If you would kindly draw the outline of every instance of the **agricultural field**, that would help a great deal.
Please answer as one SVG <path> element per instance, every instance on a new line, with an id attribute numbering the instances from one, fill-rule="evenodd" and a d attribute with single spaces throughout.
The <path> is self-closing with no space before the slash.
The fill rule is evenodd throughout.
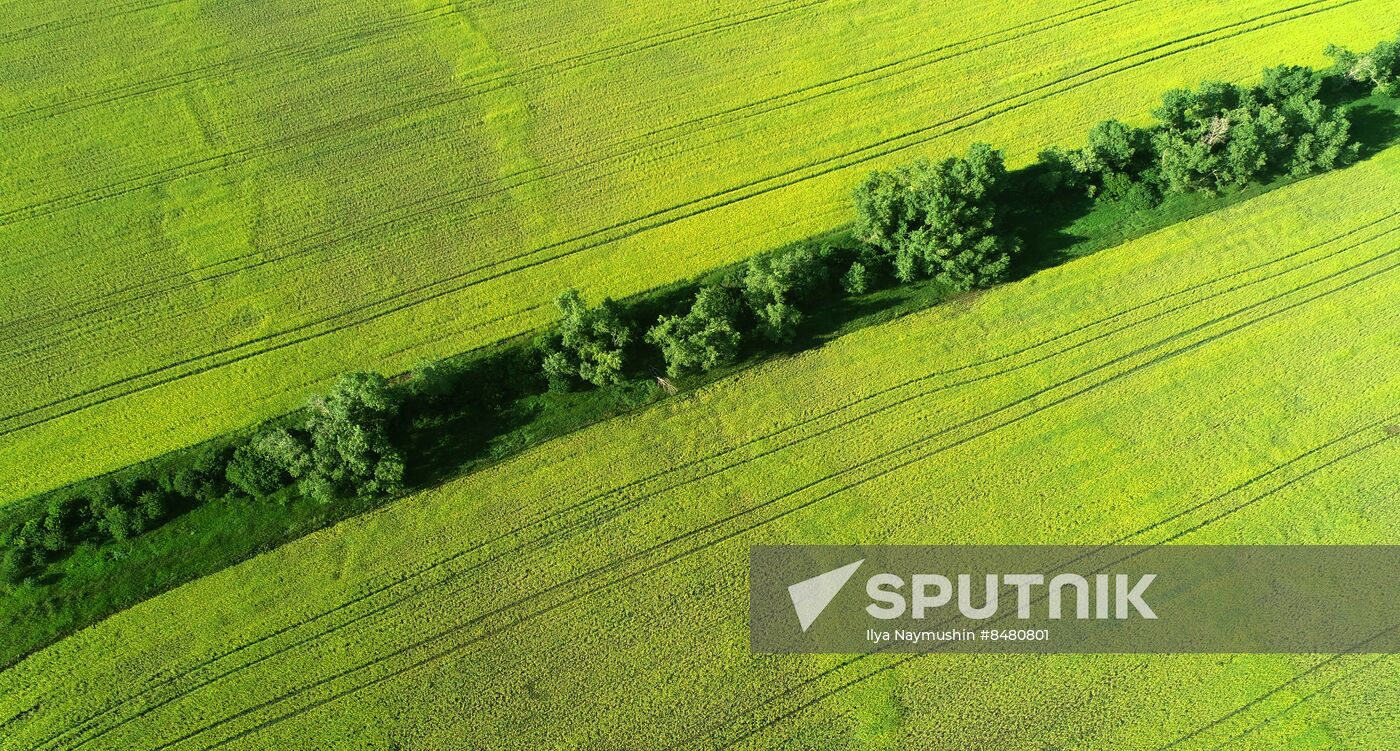
<path id="1" fill-rule="evenodd" d="M 748 546 L 773 543 L 1400 544 L 1400 383 L 1394 376 L 1400 321 L 1392 312 L 1400 281 L 1400 147 L 1345 170 L 1315 177 L 1107 251 L 757 367 L 634 415 L 606 422 L 298 541 L 129 609 L 0 673 L 0 749 L 592 748 L 1385 749 L 1400 746 L 1400 663 L 1385 655 L 992 656 L 988 655 L 753 655 L 746 628 Z"/>
<path id="2" fill-rule="evenodd" d="M 1388 33 L 1372 24 L 1393 9 L 1390 0 L 1029 0 L 993 4 L 818 0 L 675 3 L 650 2 L 214 1 L 60 3 L 5 1 L 0 46 L 9 64 L 0 75 L 0 375 L 0 503 L 133 463 L 283 413 L 344 370 L 404 371 L 425 358 L 470 350 L 543 325 L 565 280 L 591 297 L 631 295 L 829 228 L 850 218 L 850 190 L 868 170 L 925 154 L 943 157 L 977 138 L 999 144 L 1018 165 L 1049 144 L 1075 145 L 1090 124 L 1107 117 L 1142 118 L 1165 89 L 1206 79 L 1246 80 L 1273 63 L 1321 64 L 1323 41 L 1364 48 Z"/>

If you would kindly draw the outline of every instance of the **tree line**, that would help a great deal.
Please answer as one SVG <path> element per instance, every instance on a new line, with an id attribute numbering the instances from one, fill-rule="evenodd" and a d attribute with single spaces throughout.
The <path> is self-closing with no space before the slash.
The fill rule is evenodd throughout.
<path id="1" fill-rule="evenodd" d="M 464 414 L 488 421 L 514 399 L 541 392 L 612 388 L 635 379 L 703 373 L 791 345 L 808 315 L 845 297 L 858 297 L 887 286 L 932 280 L 950 292 L 983 288 L 1005 280 L 1022 245 L 1010 217 L 1019 205 L 1077 194 L 1138 209 L 1150 208 L 1173 193 L 1214 193 L 1282 176 L 1301 176 L 1340 167 L 1358 158 L 1347 112 L 1324 102 L 1325 86 L 1346 93 L 1400 94 L 1399 37 L 1363 54 L 1329 46 L 1335 65 L 1325 72 L 1294 66 L 1270 67 L 1252 87 L 1217 81 L 1167 92 L 1146 127 L 1108 119 L 1092 127 L 1080 149 L 1046 149 L 1030 173 L 1038 176 L 1034 184 L 1012 183 L 1000 150 L 974 143 L 965 154 L 936 161 L 925 159 L 870 173 L 854 190 L 853 244 L 808 244 L 760 255 L 660 303 L 603 301 L 591 306 L 576 289 L 558 297 L 559 322 L 526 346 L 516 346 L 486 358 L 456 358 L 425 363 L 400 383 L 372 373 L 348 373 L 297 413 L 247 434 L 177 453 L 171 460 L 44 494 L 4 520 L 0 578 L 15 583 L 84 543 L 122 542 L 155 527 L 182 510 L 213 502 L 303 497 L 326 505 L 345 498 L 384 499 L 404 492 L 414 434 Z"/>
<path id="2" fill-rule="evenodd" d="M 757 256 L 720 282 L 700 287 L 691 300 L 644 326 L 611 299 L 589 308 L 575 289 L 559 297 L 560 326 L 539 344 L 544 369 L 553 388 L 614 385 L 634 374 L 628 358 L 637 339 L 656 347 L 671 375 L 708 370 L 735 362 L 745 348 L 790 341 L 809 306 L 830 304 L 836 295 L 862 295 L 882 285 L 934 280 L 952 292 L 984 288 L 1004 280 L 1022 244 L 1009 218 L 1018 203 L 1055 200 L 1066 192 L 1080 191 L 1099 202 L 1121 202 L 1131 209 L 1151 208 L 1173 193 L 1214 193 L 1284 176 L 1299 177 L 1347 165 L 1359 155 L 1347 112 L 1322 101 L 1326 82 L 1395 87 L 1394 76 L 1375 73 L 1395 67 L 1394 44 L 1388 43 L 1363 56 L 1332 49 L 1339 66 L 1326 73 L 1299 66 L 1272 66 L 1253 87 L 1215 81 L 1165 93 L 1150 125 L 1138 127 L 1110 118 L 1091 127 L 1083 148 L 1044 150 L 1033 170 L 1039 184 L 1012 186 L 1001 152 L 984 143 L 973 144 L 964 155 L 936 161 L 924 159 L 872 173 L 854 190 L 856 248 L 807 247 Z"/>

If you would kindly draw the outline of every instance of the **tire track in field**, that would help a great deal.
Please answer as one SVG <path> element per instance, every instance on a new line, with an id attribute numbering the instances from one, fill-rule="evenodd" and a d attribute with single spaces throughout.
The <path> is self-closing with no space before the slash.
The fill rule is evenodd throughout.
<path id="1" fill-rule="evenodd" d="M 188 693 L 289 650 L 342 629 L 395 606 L 519 550 L 521 546 L 461 572 L 445 568 L 453 562 L 576 511 L 586 511 L 599 501 L 674 475 L 795 430 L 822 419 L 874 401 L 878 397 L 937 378 L 991 365 L 1052 344 L 1062 339 L 1117 320 L 1161 302 L 1283 262 L 1353 236 L 1400 214 L 1395 212 L 1287 254 L 1165 294 L 1002 355 L 913 378 L 876 391 L 826 411 L 702 457 L 662 470 L 588 497 L 565 508 L 540 517 L 391 582 L 362 593 L 307 620 L 295 623 L 205 660 L 163 681 L 167 685 L 263 642 L 322 619 L 373 596 L 413 582 L 440 569 L 448 572 L 445 577 L 315 634 L 298 639 L 248 663 L 234 667 L 145 709 L 151 711 Z M 661 488 L 645 491 L 648 496 L 666 493 L 827 434 L 903 404 L 956 386 L 994 378 L 1033 365 L 1177 312 L 1300 269 L 1371 242 L 1400 229 L 1400 225 L 1295 266 L 1197 298 L 1062 348 L 1033 360 L 953 384 L 943 384 L 866 411 L 741 460 Z M 61 733 L 40 742 L 44 746 L 73 731 L 84 733 L 93 722 L 160 687 L 152 684 L 140 692 L 83 719 Z M 622 512 L 607 509 L 611 516 Z M 547 530 L 547 536 L 558 536 Z"/>
<path id="2" fill-rule="evenodd" d="M 311 44 L 290 44 L 233 60 L 220 61 L 154 78 L 110 88 L 0 116 L 0 121 L 46 119 L 87 108 L 121 101 L 196 82 L 227 79 L 233 74 L 259 70 L 269 65 L 339 54 L 359 48 L 365 40 L 382 35 L 397 36 L 399 32 L 441 19 L 455 16 L 458 12 L 454 3 L 449 2 L 384 19 L 385 23 L 371 24 L 330 36 Z M 659 46 L 685 40 L 790 13 L 815 5 L 826 4 L 831 0 L 814 0 L 794 6 L 794 0 L 785 0 L 768 5 L 718 16 L 647 35 L 615 45 L 533 66 L 528 71 L 548 72 L 561 65 L 566 66 L 556 72 L 562 72 Z M 504 76 L 496 75 L 486 82 L 500 82 Z M 719 23 L 742 16 L 749 16 L 732 23 Z"/>
<path id="3" fill-rule="evenodd" d="M 819 498 L 738 531 L 731 533 L 693 549 L 684 551 L 640 571 L 625 575 L 600 585 L 560 602 L 520 618 L 494 631 L 490 631 L 463 644 L 455 645 L 437 654 L 431 655 L 362 684 L 341 690 L 327 697 L 317 700 L 310 704 L 264 721 L 257 725 L 220 740 L 204 749 L 218 748 L 288 719 L 320 707 L 370 686 L 374 685 L 416 669 L 443 657 L 449 656 L 472 644 L 494 636 L 519 624 L 534 619 L 589 595 L 630 579 L 646 574 L 674 561 L 775 520 L 831 495 L 831 494 Z M 346 671 L 284 695 L 278 699 L 268 701 L 257 707 L 242 712 L 237 716 L 216 722 L 215 725 L 221 725 L 226 722 L 319 686 L 328 684 L 338 678 L 361 669 L 372 662 Z M 158 747 L 158 751 L 169 747 L 208 730 L 210 726 Z M 440 638 L 441 634 L 396 652 L 402 653 Z M 1243 505 L 1220 515 L 1216 520 L 1239 510 Z M 1369 445 L 1374 445 L 1386 441 L 1388 437 L 1379 440 Z M 1355 450 L 1352 454 L 1358 453 L 1365 448 Z M 832 695 L 835 691 L 826 693 L 826 696 Z M 875 672 L 883 672 L 887 667 Z M 871 677 L 867 675 L 859 680 Z M 843 488 L 834 492 L 841 492 Z"/>
<path id="4" fill-rule="evenodd" d="M 518 272 L 558 260 L 672 223 L 909 148 L 925 141 L 965 129 L 1005 113 L 1049 98 L 1044 95 L 982 114 L 972 120 L 932 135 L 926 133 L 939 126 L 928 126 L 913 132 L 922 138 L 914 142 L 888 145 L 905 136 L 895 136 L 878 142 L 879 151 L 858 156 L 852 161 L 822 167 L 817 171 L 780 184 L 760 185 L 774 178 L 765 178 L 740 187 L 756 186 L 749 193 L 736 197 L 725 195 L 741 188 L 732 188 L 682 205 L 686 210 L 675 216 L 663 216 L 650 224 L 638 227 L 627 227 L 636 221 L 647 221 L 673 210 L 666 209 L 566 240 L 548 244 L 522 255 L 459 272 L 444 279 L 410 288 L 366 304 L 342 310 L 319 320 L 248 340 L 239 344 L 118 380 L 4 417 L 0 421 L 15 419 L 235 349 L 252 346 L 314 326 L 329 324 L 328 328 L 262 350 L 233 357 L 221 364 L 206 365 L 186 375 L 194 375 L 271 351 L 336 333 Z M 1343 0 L 1339 4 L 1256 26 L 1158 55 L 1070 85 L 1055 93 L 1061 93 L 1160 59 L 1265 28 L 1356 3 L 1362 0 Z M 85 404 L 0 431 L 1 436 L 40 425 L 97 405 L 185 377 L 177 375 L 118 394 L 100 397 Z M 581 240 L 584 244 L 550 257 L 525 263 L 458 284 L 460 280 L 482 271 L 547 250 L 560 248 Z M 357 321 L 332 323 L 337 320 L 383 304 L 393 304 L 389 308 L 368 315 Z M 517 317 L 543 305 L 537 304 L 528 309 L 480 322 L 476 328 L 495 324 L 506 318 Z M 1066 78 L 1074 78 L 1111 64 L 1106 63 Z M 1064 79 L 1032 88 L 1032 92 L 1054 85 Z M 781 172 L 779 177 L 785 178 L 802 168 Z M 1297 9 L 1329 0 L 1312 0 Z M 692 206 L 706 203 L 715 198 L 713 205 Z M 411 297 L 424 292 L 420 300 Z M 435 290 L 439 285 L 454 285 Z"/>
<path id="5" fill-rule="evenodd" d="M 1384 629 L 1370 638 L 1352 646 L 1349 650 L 1332 655 L 1293 675 L 1290 679 L 1219 717 L 1186 733 L 1163 745 L 1156 747 L 1156 751 L 1162 751 L 1177 747 L 1182 743 L 1224 723 L 1231 719 L 1244 713 L 1279 693 L 1292 687 L 1331 664 L 1350 656 L 1354 656 L 1368 644 L 1400 628 L 1400 623 Z M 1359 668 L 1333 681 L 1328 687 L 1363 670 L 1381 660 L 1394 655 L 1384 654 Z M 1216 747 L 1220 748 L 1265 724 L 1270 720 L 1265 720 L 1244 733 Z M 1319 689 L 1296 702 L 1291 706 L 1295 706 L 1323 689 Z"/>
<path id="6" fill-rule="evenodd" d="M 1339 684 L 1359 677 L 1371 668 L 1388 659 L 1393 658 L 1394 654 L 1383 654 L 1346 673 L 1301 697 L 1283 709 L 1249 727 L 1218 745 L 1215 749 L 1222 749 L 1250 735 L 1288 713 L 1316 696 L 1328 693 Z M 1288 684 L 1283 684 L 1268 693 L 1273 694 L 1288 687 Z M 1290 684 L 1303 677 L 1301 674 L 1294 679 Z"/>
<path id="7" fill-rule="evenodd" d="M 506 88 L 535 73 L 546 72 L 556 75 L 674 42 L 827 3 L 832 0 L 801 0 L 800 4 L 786 10 L 767 12 L 761 15 L 639 46 L 632 42 L 496 75 L 464 83 L 462 87 L 435 92 L 260 143 L 251 143 L 238 148 L 120 179 L 114 182 L 77 192 L 44 199 L 0 212 L 0 227 L 7 226 L 108 200 L 173 181 L 241 164 L 256 158 L 360 130 L 408 115 L 462 101 Z M 790 5 L 796 0 L 788 0 L 777 5 Z"/>
<path id="8" fill-rule="evenodd" d="M 154 382 L 145 384 L 122 393 L 105 397 L 87 404 L 69 408 L 59 413 L 18 426 L 13 426 L 0 429 L 0 437 L 27 429 L 121 398 L 145 391 L 222 367 L 319 338 L 330 331 L 307 335 L 287 341 L 277 343 L 256 352 L 233 355 L 220 362 L 202 365 L 194 369 L 167 376 Z M 175 369 L 181 366 L 195 363 L 206 358 L 208 354 L 183 360 L 163 367 L 151 373 L 128 377 L 100 388 L 104 389 Z M 545 304 L 536 304 L 516 313 L 498 317 L 468 326 L 459 333 L 475 330 L 543 308 Z M 212 354 L 230 354 L 248 345 L 244 343 L 221 348 Z M 0 422 L 19 416 L 23 416 L 45 408 L 50 405 L 29 409 L 7 418 L 0 418 Z M 396 311 L 390 311 L 367 317 L 362 323 L 380 318 Z M 462 354 L 470 354 L 493 344 L 489 343 L 470 348 Z"/>
<path id="9" fill-rule="evenodd" d="M 772 101 L 786 99 L 829 84 L 838 83 L 908 61 L 989 38 L 1013 33 L 1075 11 L 1103 4 L 1110 0 L 1095 0 L 1082 6 L 1002 30 L 946 45 L 897 61 L 880 65 L 829 81 L 801 88 L 740 106 L 601 145 L 600 150 L 631 143 L 635 144 L 621 151 L 583 160 L 575 160 L 566 167 L 557 168 L 563 161 L 521 169 L 465 188 L 452 189 L 400 205 L 399 210 L 427 206 L 410 214 L 409 219 L 427 216 L 447 208 L 463 205 L 484 198 L 502 194 L 539 181 L 555 180 L 596 165 L 621 160 L 642 151 L 685 140 L 690 134 L 687 128 L 720 118 L 718 125 L 729 124 L 723 117 Z M 104 293 L 89 299 L 98 301 L 129 292 L 139 292 L 139 296 L 53 317 L 58 307 L 41 310 L 15 321 L 12 326 L 33 321 L 41 330 L 62 325 L 152 297 L 198 285 L 217 278 L 328 249 L 335 249 L 337 244 L 378 228 L 389 228 L 382 222 L 346 234 L 342 229 L 323 230 L 266 248 L 248 252 Z M 530 178 L 484 194 L 471 194 L 448 203 L 426 204 L 500 182 L 526 176 L 547 168 L 551 169 L 539 178 Z M 1127 0 L 1116 5 L 1056 23 L 1028 33 L 1037 33 L 1141 1 Z M 920 65 L 926 65 L 985 50 L 1008 41 L 1014 41 L 1026 35 L 1022 35 L 954 53 Z M 251 265 L 242 265 L 208 277 L 189 279 L 191 274 L 257 258 Z M 743 115 L 747 117 L 812 100 L 808 98 L 782 102 L 761 112 Z M 302 249 L 270 258 L 266 256 L 319 238 L 323 240 Z M 32 340 L 33 326 L 15 335 Z M 652 139 L 677 129 L 683 131 L 659 141 Z M 480 218 L 491 212 L 470 215 L 469 219 Z M 67 303 L 62 309 L 70 312 L 73 306 Z M 897 74 L 888 72 L 882 78 Z"/>
<path id="10" fill-rule="evenodd" d="M 631 580 L 871 481 L 1014 424 L 1108 384 L 1309 303 L 1347 289 L 1400 268 L 1399 261 L 1313 295 L 1137 363 L 1072 392 L 1037 404 L 1037 398 L 1130 358 L 1159 348 L 1161 343 L 1149 345 L 988 412 L 899 447 L 758 504 L 630 554 L 469 619 L 437 633 L 230 715 L 156 747 L 165 749 L 269 707 L 422 648 L 558 591 L 564 598 L 495 628 L 485 628 L 481 634 L 378 676 L 262 722 L 206 747 L 216 748 L 340 698 L 415 669 L 625 581 Z M 924 451 L 791 506 L 779 506 L 771 516 L 765 508 L 888 458 L 896 458 L 912 450 Z M 985 418 L 1029 402 L 1028 410 L 985 428 L 976 425 Z M 921 446 L 966 425 L 978 428 L 973 432 L 926 450 Z M 671 553 L 689 538 L 702 538 L 695 546 Z M 1222 323 L 1265 301 L 1215 319 Z M 1270 299 L 1278 299 L 1324 280 L 1318 280 Z M 1400 250 L 1396 249 L 1352 269 L 1368 265 Z M 634 560 L 641 567 L 627 572 L 625 568 Z M 1213 321 L 1192 328 L 1198 331 L 1209 327 Z M 595 583 L 615 572 L 622 572 L 607 581 Z M 646 559 L 666 556 L 649 564 Z M 750 515 L 767 517 L 749 521 Z M 586 586 L 582 591 L 570 592 L 573 588 Z"/>
<path id="11" fill-rule="evenodd" d="M 179 283 L 140 294 L 134 298 L 119 301 L 75 314 L 66 314 L 63 318 L 54 320 L 42 313 L 33 314 L 29 318 L 40 318 L 39 326 L 62 325 L 82 317 L 92 315 L 173 291 L 187 288 L 270 264 L 292 259 L 308 253 L 313 253 L 329 249 L 336 249 L 340 243 L 361 239 L 366 235 L 377 230 L 394 230 L 399 223 L 429 217 L 443 210 L 468 204 L 473 201 L 501 195 L 541 180 L 556 179 L 568 173 L 627 156 L 628 152 L 616 155 L 608 155 L 592 159 L 561 171 L 552 172 L 539 178 L 531 178 L 483 193 L 472 194 L 456 200 L 429 206 L 406 215 L 393 218 L 347 232 L 339 230 L 325 230 L 268 248 L 246 253 L 175 274 L 169 274 L 155 280 L 132 286 L 95 298 L 99 300 L 112 295 L 140 289 L 146 285 L 175 280 Z M 589 238 L 597 232 L 572 238 L 517 256 L 507 257 L 467 271 L 452 278 L 459 278 L 465 275 L 488 269 L 513 260 Z M 255 262 L 194 280 L 186 281 L 190 273 L 257 258 Z M 479 186 L 472 186 L 472 188 L 454 189 L 416 200 L 399 208 L 413 208 L 441 198 L 459 196 L 465 191 Z M 528 174 L 537 168 L 528 168 L 483 182 L 479 185 L 488 185 L 500 181 Z M 316 238 L 324 238 L 320 241 L 292 252 L 268 258 L 268 255 Z M 31 327 L 25 331 L 15 333 L 29 343 L 31 349 L 40 349 L 33 342 L 34 329 Z M 468 221 L 478 219 L 491 213 L 487 211 L 467 216 Z M 601 231 L 615 229 L 632 221 L 627 221 Z M 959 53 L 959 55 L 982 50 L 986 46 Z M 605 239 L 602 244 L 613 242 L 620 238 Z M 1055 16 L 1050 16 L 1030 23 L 1039 23 Z M 973 113 L 967 113 L 944 123 L 950 122 Z M 484 281 L 490 281 L 504 275 L 496 275 Z M 591 249 L 599 245 L 591 245 L 579 250 Z M 649 138 L 651 134 L 639 136 L 644 139 Z M 1088 15 L 1094 15 L 1105 11 L 1100 10 Z M 684 136 L 667 140 L 673 141 L 678 140 Z M 1083 20 L 1081 16 L 1071 21 Z M 643 229 L 654 229 L 657 225 Z M 1120 5 L 1106 10 L 1117 9 Z M 964 44 L 960 42 L 950 46 Z M 1321 3 L 1325 0 L 1314 0 Z M 1098 3 L 1090 3 L 1088 7 Z"/>
<path id="12" fill-rule="evenodd" d="M 236 74 L 285 63 L 296 64 L 345 53 L 363 46 L 370 40 L 380 36 L 396 36 L 401 32 L 454 14 L 451 2 L 428 8 L 382 19 L 382 23 L 363 24 L 309 43 L 283 45 L 241 58 L 214 62 L 152 78 L 82 94 L 67 99 L 0 114 L 0 124 L 16 121 L 26 124 L 99 106 L 110 104 L 204 81 L 224 79 Z M 429 15 L 444 10 L 448 12 Z"/>
<path id="13" fill-rule="evenodd" d="M 143 4 L 131 3 L 115 11 L 94 13 L 72 18 L 43 22 L 33 26 L 0 34 L 0 44 L 7 44 L 18 41 L 23 41 L 34 37 L 84 25 L 113 19 L 122 16 L 174 5 L 183 4 L 189 0 L 161 0 L 163 1 Z"/>
<path id="14" fill-rule="evenodd" d="M 587 530 L 640 506 L 656 495 L 668 493 L 739 467 L 750 462 L 820 437 L 873 416 L 948 390 L 989 380 L 1020 371 L 1114 335 L 1208 301 L 1298 270 L 1376 239 L 1376 237 L 1260 279 L 1237 285 L 1156 313 L 1141 320 L 1101 333 L 1060 350 L 991 372 L 931 386 L 818 430 L 762 451 L 755 456 L 740 459 L 656 490 L 646 491 L 638 497 L 626 499 L 614 491 L 591 498 L 548 516 L 548 520 L 581 510 L 582 516 L 550 531 L 529 545 L 528 550 L 542 549 L 559 540 Z M 619 498 L 620 502 L 609 506 L 595 507 L 596 502 L 609 497 Z M 528 548 L 521 546 L 490 559 L 494 561 Z M 913 379 L 908 383 L 917 383 L 960 369 Z M 1178 333 L 1158 342 L 1158 346 L 1177 338 Z M 1362 263 L 1367 263 L 1392 254 L 1393 250 Z M 1345 269 L 1324 279 L 1353 270 Z M 866 398 L 855 403 L 863 404 L 871 399 Z M 894 388 L 876 392 L 882 395 Z M 538 526 L 538 521 L 527 526 Z M 1277 295 L 1265 301 L 1277 299 Z"/>
<path id="15" fill-rule="evenodd" d="M 1159 547 L 1205 528 L 1244 509 L 1254 505 L 1310 477 L 1380 445 L 1394 437 L 1380 431 L 1385 424 L 1399 417 L 1398 413 L 1373 422 L 1322 444 L 1208 499 L 1116 539 L 1102 546 L 1100 550 L 1124 543 L 1202 510 L 1209 510 L 1218 502 L 1252 486 L 1260 480 L 1316 454 L 1369 432 L 1380 432 L 1380 436 L 1344 451 L 1260 494 L 1226 510 L 1153 543 L 1148 547 Z M 872 656 L 891 653 L 877 651 L 853 657 L 789 688 L 774 697 L 757 702 L 745 712 L 731 714 L 725 721 L 670 747 L 675 748 L 694 745 L 726 730 L 728 725 L 744 718 L 757 717 L 758 710 L 788 697 L 795 697 L 798 691 L 814 685 L 820 692 L 777 716 L 758 720 L 758 726 L 742 730 L 738 736 L 720 746 L 706 744 L 712 748 L 731 748 L 767 730 L 868 679 L 910 663 L 926 654 L 910 654 L 825 690 L 818 683 L 830 677 L 842 680 L 840 673 Z M 1098 551 L 1090 551 L 1079 558 L 1086 557 Z"/>

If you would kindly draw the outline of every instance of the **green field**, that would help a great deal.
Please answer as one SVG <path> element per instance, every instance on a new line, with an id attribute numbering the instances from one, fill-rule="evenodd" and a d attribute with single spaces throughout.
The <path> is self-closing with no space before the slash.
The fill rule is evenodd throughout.
<path id="1" fill-rule="evenodd" d="M 1164 89 L 1210 78 L 1242 81 L 1270 63 L 1320 64 L 1322 40 L 1365 48 L 1385 34 L 1371 23 L 1389 9 L 1389 0 L 1113 0 L 995 4 L 832 2 L 603 3 L 255 2 L 60 3 L 6 0 L 0 34 L 6 65 L 0 89 L 0 390 L 0 503 L 193 443 L 286 410 L 343 370 L 403 371 L 425 357 L 464 351 L 538 326 L 551 316 L 548 301 L 567 281 L 591 296 L 632 294 L 831 227 L 849 218 L 848 193 L 865 171 L 919 154 L 946 155 L 977 139 L 993 141 L 1021 164 L 1047 144 L 1075 144 L 1089 124 L 1106 117 L 1142 117 Z"/>
<path id="2" fill-rule="evenodd" d="M 695 747 L 1086 749 L 1218 748 L 1383 749 L 1400 745 L 1400 672 L 1394 659 L 1372 655 L 988 656 L 753 656 L 747 644 L 747 546 L 768 543 L 1201 543 L 1394 544 L 1400 542 L 1400 383 L 1393 375 L 1400 320 L 1392 313 L 1400 276 L 1400 147 L 1345 170 L 1307 180 L 1099 254 L 758 367 L 636 415 L 591 427 L 478 473 L 323 531 L 129 609 L 0 673 L 0 748 L 580 748 Z"/>

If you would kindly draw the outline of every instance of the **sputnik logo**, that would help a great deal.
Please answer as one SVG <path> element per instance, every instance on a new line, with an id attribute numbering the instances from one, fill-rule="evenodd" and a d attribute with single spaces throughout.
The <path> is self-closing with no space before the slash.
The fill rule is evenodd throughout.
<path id="1" fill-rule="evenodd" d="M 865 558 L 805 580 L 789 586 L 788 591 L 798 618 L 801 630 L 805 632 L 841 590 L 863 563 Z"/>

